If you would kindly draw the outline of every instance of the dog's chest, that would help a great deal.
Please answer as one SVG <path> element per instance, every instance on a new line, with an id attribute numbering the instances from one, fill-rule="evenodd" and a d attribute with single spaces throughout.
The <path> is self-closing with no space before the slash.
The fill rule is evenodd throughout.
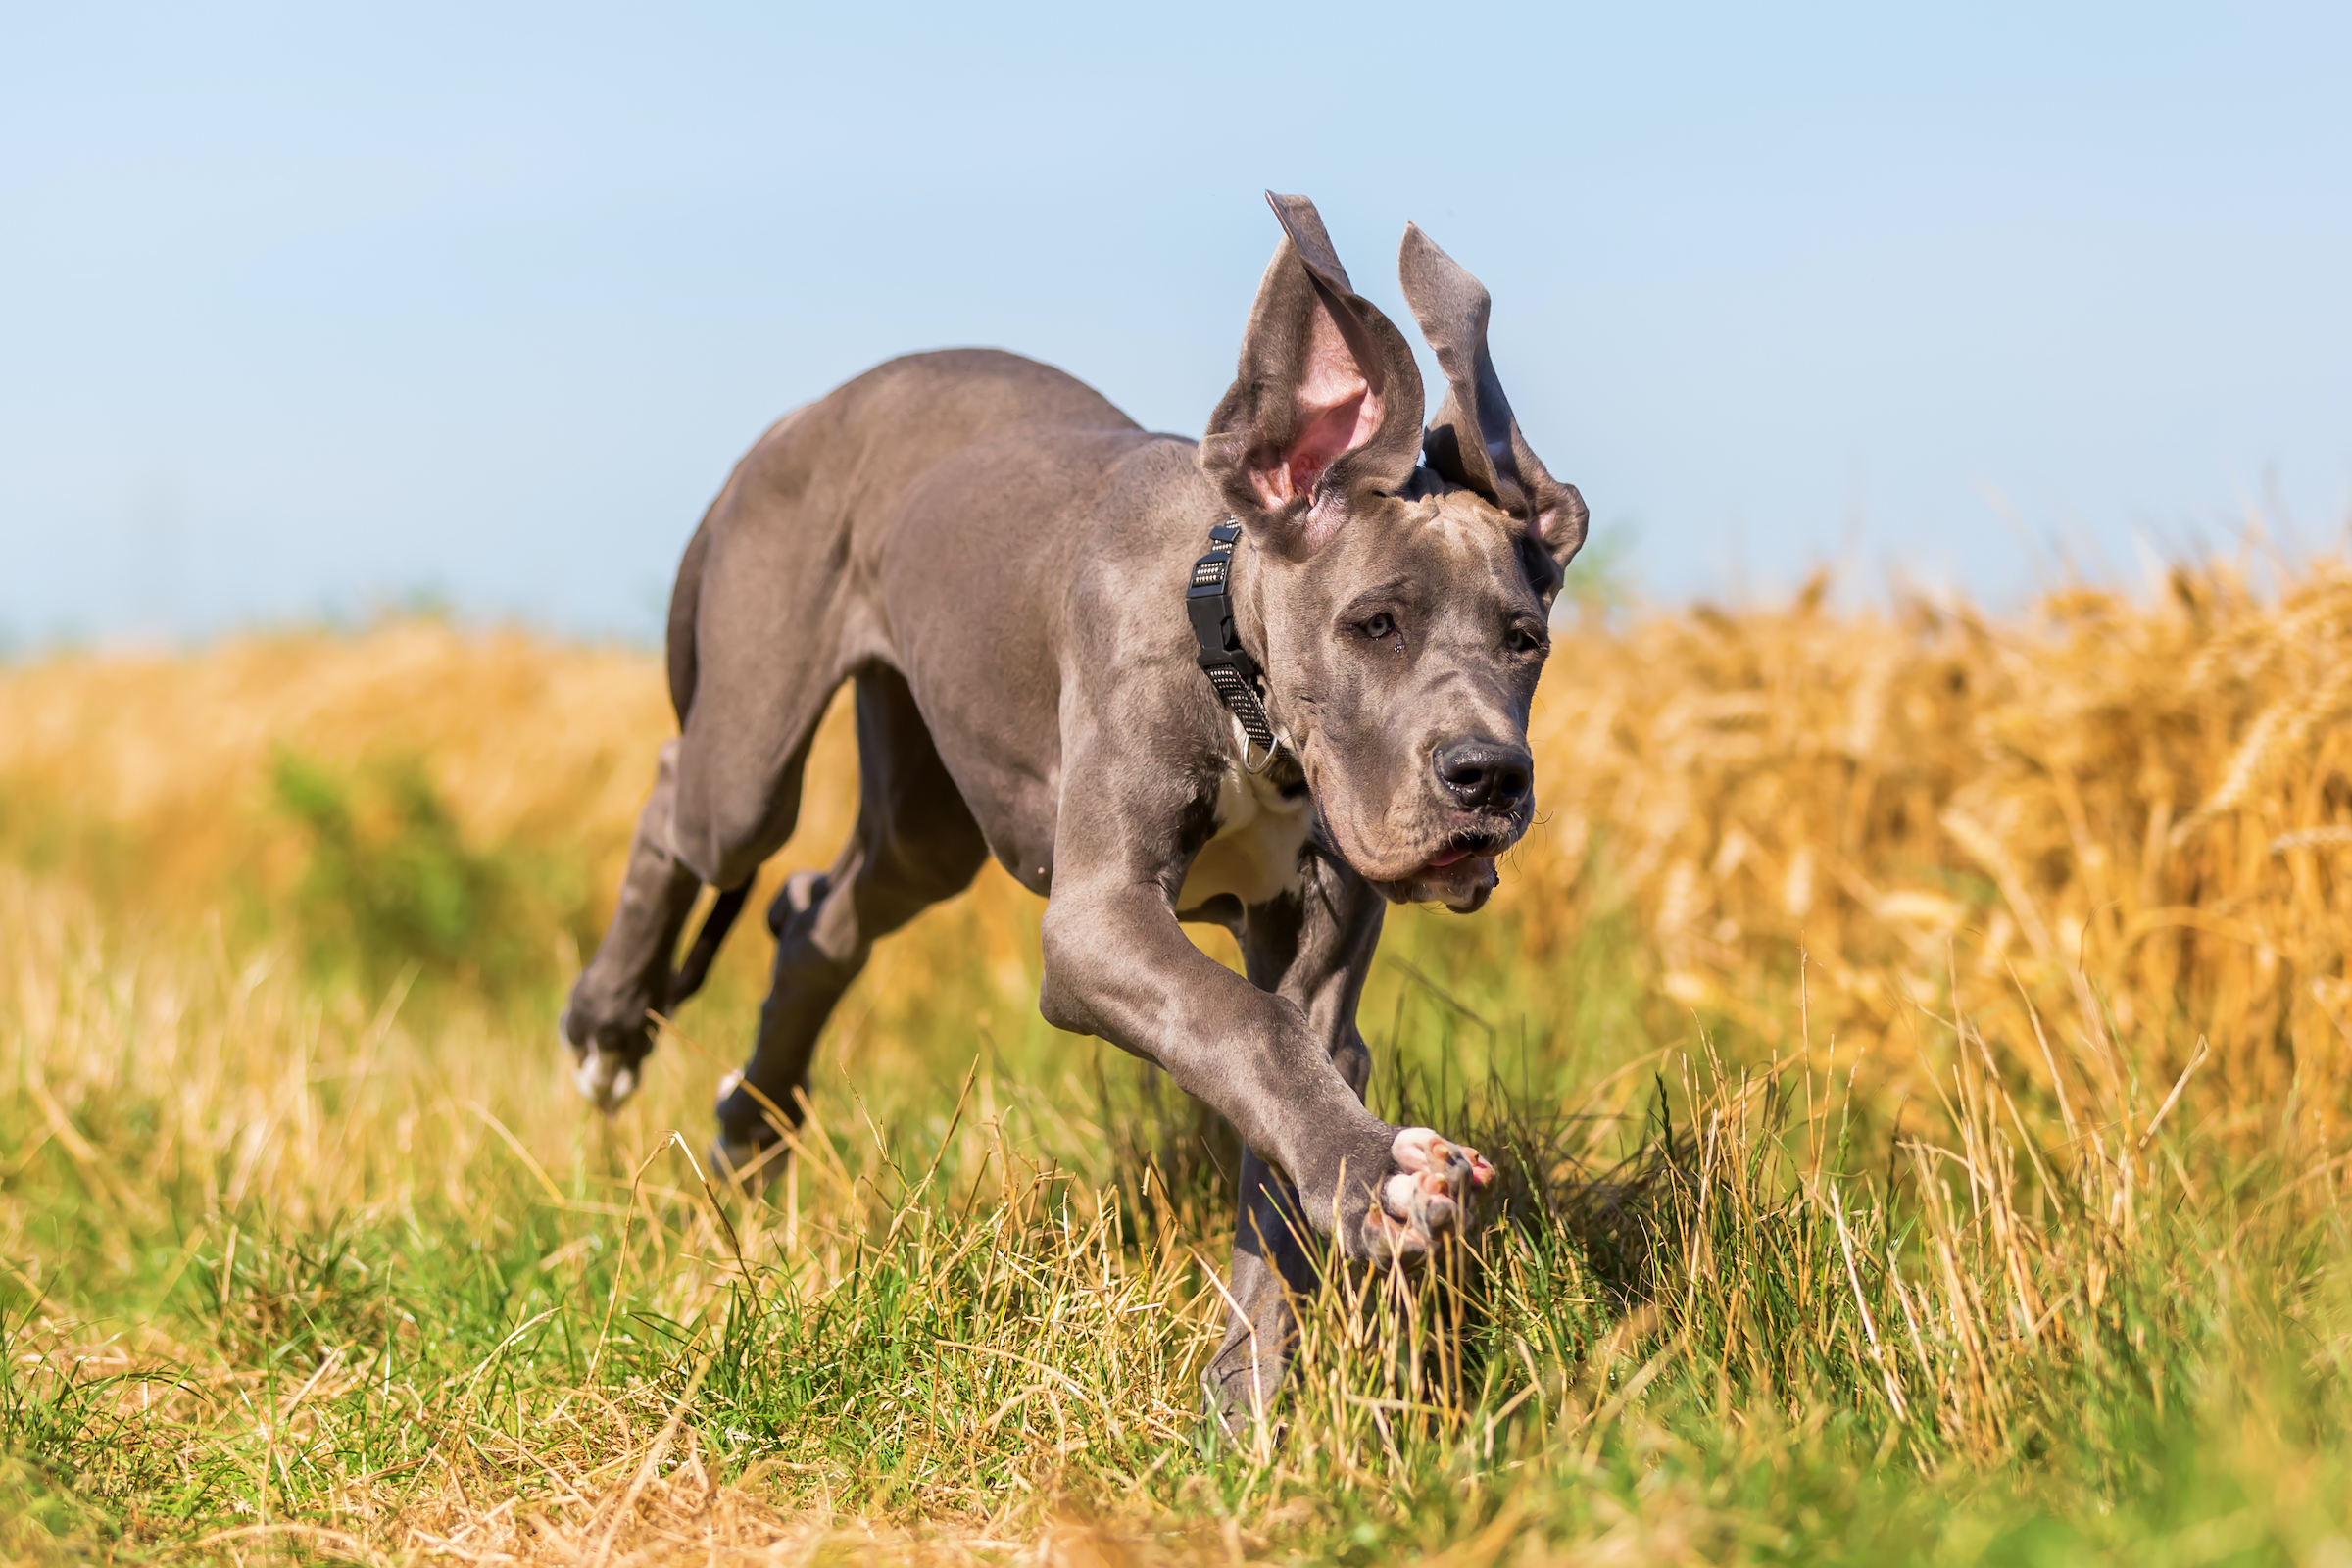
<path id="1" fill-rule="evenodd" d="M 1178 908 L 1195 909 L 1216 896 L 1230 893 L 1246 905 L 1261 904 L 1297 890 L 1299 885 L 1299 856 L 1312 825 L 1313 801 L 1304 789 L 1287 800 L 1269 779 L 1229 769 L 1220 782 L 1216 831 L 1194 859 L 1179 896 Z"/>

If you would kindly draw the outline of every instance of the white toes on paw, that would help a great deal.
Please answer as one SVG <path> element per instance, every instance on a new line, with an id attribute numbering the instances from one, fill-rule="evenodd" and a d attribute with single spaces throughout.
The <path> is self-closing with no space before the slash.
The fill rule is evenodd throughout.
<path id="1" fill-rule="evenodd" d="M 728 1137 L 723 1131 L 707 1149 L 713 1179 L 736 1182 L 754 1190 L 760 1189 L 783 1169 L 785 1154 L 777 1140 L 760 1138 L 742 1139 Z M 721 1104 L 742 1085 L 745 1076 L 741 1069 L 732 1069 L 722 1075 L 717 1087 L 717 1100 Z"/>
<path id="2" fill-rule="evenodd" d="M 1378 1205 L 1366 1229 L 1396 1257 L 1425 1251 L 1439 1236 L 1461 1230 L 1469 1198 L 1494 1181 L 1494 1166 L 1475 1151 L 1447 1140 L 1431 1128 L 1410 1128 L 1399 1133 L 1393 1144 L 1392 1158 L 1398 1168 L 1381 1184 Z"/>
<path id="3" fill-rule="evenodd" d="M 624 1059 L 619 1054 L 592 1048 L 575 1054 L 576 1059 L 573 1081 L 580 1094 L 603 1111 L 614 1111 L 636 1092 L 640 1081 L 638 1064 Z"/>
<path id="4" fill-rule="evenodd" d="M 1423 1176 L 1425 1190 L 1433 1194 L 1444 1193 L 1458 1199 L 1467 1191 L 1483 1191 L 1494 1181 L 1494 1167 L 1476 1151 L 1446 1138 L 1431 1128 L 1404 1128 L 1393 1143 L 1392 1157 L 1401 1171 Z"/>

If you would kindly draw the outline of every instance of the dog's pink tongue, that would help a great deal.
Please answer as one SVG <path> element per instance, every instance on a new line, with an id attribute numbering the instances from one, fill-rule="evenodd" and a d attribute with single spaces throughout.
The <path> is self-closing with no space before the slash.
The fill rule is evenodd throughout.
<path id="1" fill-rule="evenodd" d="M 1465 858 L 1469 852 L 1464 849 L 1451 849 L 1433 857 L 1427 864 L 1433 869 L 1447 867 Z"/>

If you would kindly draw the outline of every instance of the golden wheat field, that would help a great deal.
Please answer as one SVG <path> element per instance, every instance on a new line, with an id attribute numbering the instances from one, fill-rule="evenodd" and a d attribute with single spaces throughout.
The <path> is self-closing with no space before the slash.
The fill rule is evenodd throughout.
<path id="1" fill-rule="evenodd" d="M 1542 815 L 1484 914 L 1396 913 L 1363 1009 L 1379 1107 L 1446 1114 L 1508 1157 L 1511 1199 L 1471 1253 L 1409 1280 L 1337 1278 L 1315 1308 L 1285 1430 L 1240 1451 L 1206 1441 L 1192 1380 L 1215 1336 L 1224 1216 L 1216 1131 L 1131 1061 L 1036 1019 L 1038 902 L 999 871 L 886 943 L 830 1026 L 790 1177 L 763 1202 L 700 1180 L 711 1086 L 747 1044 L 768 944 L 746 920 L 709 990 L 666 1028 L 644 1095 L 607 1124 L 571 1096 L 553 1027 L 562 989 L 599 931 L 669 711 L 656 656 L 426 621 L 236 638 L 187 655 L 52 655 L 0 669 L 0 1546 L 22 1559 L 299 1556 L 357 1561 L 2352 1562 L 2352 1306 L 2343 1207 L 2352 1127 L 2352 565 L 2181 567 L 2156 592 L 2066 589 L 2005 617 L 1926 599 L 1840 614 L 1816 582 L 1785 607 L 1647 612 L 1560 629 L 1533 720 Z M 800 832 L 764 875 L 829 862 L 854 810 L 855 748 L 838 707 L 817 744 Z"/>

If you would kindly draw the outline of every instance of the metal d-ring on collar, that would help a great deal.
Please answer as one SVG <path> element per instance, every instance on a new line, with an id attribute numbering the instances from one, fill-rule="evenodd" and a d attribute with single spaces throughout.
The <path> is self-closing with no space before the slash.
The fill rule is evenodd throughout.
<path id="1" fill-rule="evenodd" d="M 1194 564 L 1187 594 L 1187 611 L 1200 648 L 1199 662 L 1220 699 L 1242 729 L 1246 740 L 1242 765 L 1251 775 L 1262 773 L 1272 764 L 1282 749 L 1259 695 L 1260 666 L 1242 646 L 1235 625 L 1229 583 L 1232 556 L 1243 529 L 1230 518 L 1210 528 L 1210 549 Z"/>

